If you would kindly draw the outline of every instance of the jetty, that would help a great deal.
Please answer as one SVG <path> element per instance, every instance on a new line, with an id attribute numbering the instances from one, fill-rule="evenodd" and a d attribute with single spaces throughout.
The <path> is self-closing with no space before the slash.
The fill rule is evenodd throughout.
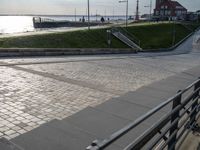
<path id="1" fill-rule="evenodd" d="M 76 21 L 60 20 L 56 20 L 48 18 L 34 17 L 33 18 L 33 22 L 34 28 L 52 28 L 67 27 L 86 27 L 88 26 L 88 22 L 84 21 Z M 108 23 L 96 22 L 90 22 L 89 25 L 92 26 L 106 25 Z"/>

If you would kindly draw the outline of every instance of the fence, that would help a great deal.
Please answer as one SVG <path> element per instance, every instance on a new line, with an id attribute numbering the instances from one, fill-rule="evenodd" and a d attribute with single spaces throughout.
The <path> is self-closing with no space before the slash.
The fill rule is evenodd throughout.
<path id="1" fill-rule="evenodd" d="M 156 148 L 157 149 L 164 149 L 173 150 L 177 149 L 181 146 L 181 142 L 188 136 L 189 131 L 198 129 L 197 121 L 199 117 L 200 104 L 199 102 L 200 94 L 199 96 L 200 90 L 200 79 L 199 79 L 193 83 L 183 90 L 180 91 L 175 95 L 153 109 L 135 121 L 113 134 L 105 140 L 101 141 L 95 140 L 91 145 L 86 148 L 88 150 L 101 150 L 105 149 L 112 144 L 118 139 L 123 137 L 126 134 L 138 126 L 143 122 L 148 119 L 156 113 L 170 104 L 172 105 L 172 109 L 161 119 L 157 122 L 150 128 L 146 130 L 143 134 L 131 143 L 124 148 L 124 150 L 132 150 L 147 149 L 151 150 Z"/>

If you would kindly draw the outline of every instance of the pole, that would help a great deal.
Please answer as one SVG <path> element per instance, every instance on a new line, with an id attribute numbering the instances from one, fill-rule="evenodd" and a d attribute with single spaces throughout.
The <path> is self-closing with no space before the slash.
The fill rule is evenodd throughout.
<path id="1" fill-rule="evenodd" d="M 128 4 L 129 4 L 128 0 L 127 0 L 126 13 L 126 29 L 128 26 Z"/>
<path id="2" fill-rule="evenodd" d="M 128 23 L 128 8 L 129 4 L 128 0 L 122 0 L 118 2 L 121 3 L 126 2 L 126 22 L 125 20 L 126 27 L 127 29 Z"/>
<path id="3" fill-rule="evenodd" d="M 75 23 L 76 21 L 76 7 L 75 9 Z"/>
<path id="4" fill-rule="evenodd" d="M 115 16 L 114 15 L 115 15 L 115 11 L 113 7 L 113 21 L 115 20 Z"/>
<path id="5" fill-rule="evenodd" d="M 139 0 L 137 0 L 136 12 L 136 16 L 135 20 L 139 21 Z"/>
<path id="6" fill-rule="evenodd" d="M 150 20 L 151 22 L 152 10 L 152 0 L 150 0 Z"/>
<path id="7" fill-rule="evenodd" d="M 97 18 L 98 10 L 96 10 L 96 21 L 97 23 Z"/>
<path id="8" fill-rule="evenodd" d="M 90 5 L 89 0 L 88 1 L 88 30 L 90 30 Z"/>
<path id="9" fill-rule="evenodd" d="M 173 18 L 173 35 L 172 46 L 176 45 L 175 44 L 176 36 L 176 29 L 175 22 L 175 18 Z"/>

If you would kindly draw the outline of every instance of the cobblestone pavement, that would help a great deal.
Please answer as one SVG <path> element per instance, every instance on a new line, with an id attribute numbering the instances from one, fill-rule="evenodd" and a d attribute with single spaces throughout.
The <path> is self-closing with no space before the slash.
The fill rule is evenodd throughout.
<path id="1" fill-rule="evenodd" d="M 128 55 L 93 56 L 75 57 L 60 57 L 38 58 L 16 59 L 0 59 L 0 66 L 0 137 L 5 137 L 10 139 L 33 129 L 53 119 L 62 119 L 75 113 L 89 106 L 94 106 L 108 100 L 113 97 L 117 97 L 129 91 L 133 91 L 140 87 L 162 79 L 196 66 L 200 64 L 200 58 L 198 53 L 191 53 L 189 54 L 167 56 L 157 56 L 153 57 Z"/>

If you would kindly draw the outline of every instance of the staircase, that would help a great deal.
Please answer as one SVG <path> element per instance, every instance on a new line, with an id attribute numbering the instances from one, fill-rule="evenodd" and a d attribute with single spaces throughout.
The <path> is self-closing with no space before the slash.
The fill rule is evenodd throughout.
<path id="1" fill-rule="evenodd" d="M 112 31 L 111 29 L 113 36 L 114 36 L 127 45 L 133 49 L 138 50 L 142 50 L 142 48 L 138 45 L 140 45 L 140 41 L 137 39 L 132 35 L 123 29 L 118 27 L 119 28 L 114 27 L 116 28 L 112 28 Z"/>

